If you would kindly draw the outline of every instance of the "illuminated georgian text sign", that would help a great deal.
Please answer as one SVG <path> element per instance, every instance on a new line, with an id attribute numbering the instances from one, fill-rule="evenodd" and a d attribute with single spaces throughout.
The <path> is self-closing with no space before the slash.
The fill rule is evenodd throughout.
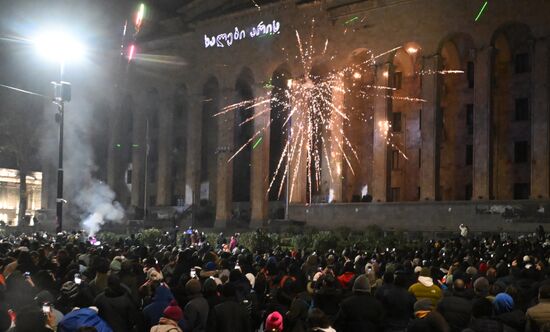
<path id="1" fill-rule="evenodd" d="M 273 20 L 272 23 L 266 24 L 262 21 L 247 31 L 246 30 L 235 27 L 234 30 L 227 33 L 218 34 L 217 36 L 212 36 L 210 37 L 205 34 L 204 37 L 205 48 L 214 47 L 223 48 L 232 46 L 234 42 L 248 38 L 252 38 L 259 37 L 267 35 L 278 34 L 280 33 L 280 22 Z"/>

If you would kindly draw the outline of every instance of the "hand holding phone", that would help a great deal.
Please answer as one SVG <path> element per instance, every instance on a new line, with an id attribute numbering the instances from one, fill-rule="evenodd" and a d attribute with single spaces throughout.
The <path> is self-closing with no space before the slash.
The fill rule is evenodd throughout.
<path id="1" fill-rule="evenodd" d="M 190 277 L 194 279 L 195 277 L 196 279 L 197 274 L 196 276 L 196 272 L 195 268 L 191 268 L 190 273 Z"/>

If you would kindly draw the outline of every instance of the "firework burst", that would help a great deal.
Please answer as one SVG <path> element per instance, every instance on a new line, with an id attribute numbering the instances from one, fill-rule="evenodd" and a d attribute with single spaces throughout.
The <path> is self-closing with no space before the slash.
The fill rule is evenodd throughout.
<path id="1" fill-rule="evenodd" d="M 256 113 L 237 125 L 241 126 L 276 109 L 280 111 L 272 115 L 266 125 L 260 128 L 242 145 L 238 147 L 228 160 L 229 163 L 241 152 L 250 145 L 268 129 L 276 118 L 282 119 L 283 128 L 280 133 L 272 131 L 271 135 L 279 134 L 286 138 L 281 155 L 269 182 L 267 194 L 275 189 L 280 198 L 285 183 L 290 186 L 289 200 L 293 198 L 299 177 L 304 175 L 305 170 L 307 193 L 310 202 L 314 191 L 320 190 L 323 169 L 332 183 L 341 177 L 343 162 L 348 166 L 350 173 L 355 174 L 352 159 L 361 162 L 356 149 L 346 135 L 344 128 L 351 125 L 351 112 L 363 112 L 352 109 L 343 110 L 343 102 L 335 103 L 334 101 L 353 91 L 345 84 L 346 79 L 357 79 L 374 72 L 377 59 L 397 51 L 403 47 L 397 47 L 376 55 L 368 50 L 360 62 L 319 75 L 312 72 L 314 65 L 314 59 L 325 56 L 329 45 L 327 39 L 321 51 L 317 51 L 314 46 L 313 26 L 308 41 L 303 41 L 297 30 L 296 35 L 298 56 L 303 74 L 297 78 L 289 78 L 283 94 L 270 92 L 263 96 L 227 106 L 213 116 L 254 108 Z M 358 96 L 363 99 L 376 98 L 386 98 L 415 103 L 423 103 L 424 99 L 406 96 L 395 96 L 391 93 L 397 89 L 389 86 L 370 84 L 362 84 Z M 397 150 L 407 160 L 404 149 L 394 142 L 390 122 L 386 120 L 378 123 L 380 134 L 388 145 Z M 446 71 L 419 71 L 417 75 L 452 74 L 463 73 L 461 71 L 450 70 Z M 365 122 L 373 119 L 372 115 L 363 113 L 358 116 Z"/>

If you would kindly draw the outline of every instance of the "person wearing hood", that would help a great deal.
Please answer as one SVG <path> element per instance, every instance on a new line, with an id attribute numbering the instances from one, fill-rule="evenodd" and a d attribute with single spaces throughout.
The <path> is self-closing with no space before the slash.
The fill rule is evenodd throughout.
<path id="1" fill-rule="evenodd" d="M 382 331 L 381 325 L 383 320 L 383 312 L 382 305 L 375 297 L 371 295 L 371 290 L 369 280 L 365 275 L 361 275 L 355 279 L 353 286 L 353 295 L 347 298 L 341 302 L 340 307 L 335 324 L 339 331 L 345 332 L 362 331 Z"/>
<path id="2" fill-rule="evenodd" d="M 441 290 L 438 286 L 434 285 L 433 280 L 431 277 L 430 271 L 427 267 L 423 267 L 418 278 L 418 282 L 414 284 L 409 287 L 409 292 L 415 296 L 417 300 L 425 299 L 429 299 L 432 303 L 432 307 L 435 307 L 440 300 L 442 296 Z"/>
<path id="3" fill-rule="evenodd" d="M 509 326 L 517 331 L 524 331 L 526 321 L 524 312 L 518 309 L 515 309 L 514 300 L 509 294 L 505 293 L 498 293 L 493 302 L 493 306 L 495 317 L 496 319 L 504 324 Z"/>
<path id="4" fill-rule="evenodd" d="M 89 307 L 87 308 L 82 308 L 76 309 L 65 315 L 58 325 L 57 332 L 68 332 L 79 331 L 79 329 L 83 327 L 94 328 L 98 332 L 113 332 L 110 326 L 98 315 L 97 308 L 93 307 Z"/>
<path id="5" fill-rule="evenodd" d="M 97 296 L 94 302 L 96 307 L 99 309 L 99 314 L 112 328 L 116 332 L 120 331 L 121 332 L 131 331 L 137 326 L 142 325 L 142 317 L 127 291 L 121 284 L 117 275 L 110 275 L 108 279 L 108 287 L 101 294 Z"/>
<path id="6" fill-rule="evenodd" d="M 167 307 L 174 298 L 173 294 L 171 293 L 170 289 L 163 284 L 161 284 L 156 287 L 151 303 L 144 307 L 143 312 L 144 317 L 145 321 L 145 326 L 148 331 L 152 326 L 157 324 L 160 318 L 162 317 L 164 309 Z"/>
<path id="7" fill-rule="evenodd" d="M 185 306 L 184 310 L 186 314 L 186 318 L 192 332 L 206 332 L 209 310 L 209 305 L 207 301 L 203 296 L 201 292 L 202 287 L 198 279 L 190 279 L 185 286 L 186 293 L 189 298 L 189 302 Z"/>
<path id="8" fill-rule="evenodd" d="M 183 312 L 175 300 L 172 300 L 168 306 L 163 310 L 163 314 L 159 321 L 157 325 L 153 326 L 150 330 L 150 332 L 183 332 L 183 330 L 179 327 L 178 323 L 183 319 Z"/>

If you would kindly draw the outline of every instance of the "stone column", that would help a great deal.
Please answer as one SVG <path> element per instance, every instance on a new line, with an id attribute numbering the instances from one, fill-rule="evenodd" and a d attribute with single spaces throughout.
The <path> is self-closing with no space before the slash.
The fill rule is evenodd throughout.
<path id="1" fill-rule="evenodd" d="M 342 176 L 344 167 L 348 167 L 344 156 L 341 150 L 348 151 L 350 150 L 346 148 L 346 144 L 344 141 L 343 130 L 344 120 L 341 114 L 345 114 L 346 111 L 344 105 L 344 84 L 341 80 L 332 92 L 332 103 L 336 109 L 332 113 L 330 133 L 330 138 L 328 142 L 329 146 L 327 150 L 330 154 L 329 158 L 331 170 L 327 175 L 327 179 L 329 182 L 329 197 L 332 189 L 332 202 L 342 202 L 343 194 L 343 181 Z M 351 162 L 351 158 L 355 158 L 354 154 L 349 151 L 346 156 Z M 327 159 L 325 156 L 323 162 L 323 164 Z M 358 170 L 354 170 L 356 173 Z"/>
<path id="2" fill-rule="evenodd" d="M 232 205 L 233 163 L 228 161 L 237 147 L 234 146 L 234 128 L 235 116 L 234 112 L 228 112 L 217 117 L 218 125 L 218 137 L 217 158 L 216 215 L 214 226 L 216 228 L 225 228 L 228 222 L 231 218 Z M 220 92 L 220 108 L 230 104 L 234 99 L 234 89 L 230 88 L 222 88 Z"/>
<path id="3" fill-rule="evenodd" d="M 290 146 L 286 156 L 292 155 L 292 157 L 289 161 L 285 160 L 289 165 L 288 177 L 289 187 L 289 204 L 302 204 L 307 202 L 307 197 L 310 193 L 307 193 L 307 143 L 305 138 L 308 135 L 300 134 L 300 123 L 307 123 L 303 118 L 305 112 L 295 112 L 290 119 L 290 126 L 291 130 L 290 135 Z M 300 101 L 306 106 L 307 101 Z M 293 112 L 291 110 L 294 105 L 290 105 L 290 112 Z M 287 181 L 286 173 L 284 181 Z M 284 186 L 282 190 L 287 190 Z M 295 89 L 294 85 L 291 89 Z"/>
<path id="4" fill-rule="evenodd" d="M 144 166 L 146 150 L 146 117 L 147 107 L 148 103 L 142 95 L 140 102 L 137 105 L 133 118 L 132 157 L 132 183 L 131 204 L 133 208 L 143 209 L 144 174 Z"/>
<path id="5" fill-rule="evenodd" d="M 549 195 L 549 124 L 550 99 L 549 92 L 550 76 L 549 63 L 550 59 L 549 44 L 548 39 L 542 39 L 535 42 L 533 46 L 533 62 L 531 74 L 531 115 L 531 199 L 548 199 Z"/>
<path id="6" fill-rule="evenodd" d="M 269 184 L 269 141 L 270 143 L 269 130 L 265 129 L 270 121 L 270 111 L 269 113 L 270 104 L 266 104 L 255 107 L 254 114 L 257 115 L 263 112 L 263 114 L 254 119 L 254 126 L 253 135 L 260 131 L 261 133 L 252 141 L 251 172 L 251 217 L 250 228 L 256 228 L 262 226 L 264 221 L 268 219 L 268 210 L 269 204 L 267 191 Z M 254 97 L 266 97 L 266 91 L 256 87 Z"/>
<path id="7" fill-rule="evenodd" d="M 490 119 L 491 85 L 491 59 L 493 48 L 489 47 L 477 51 L 475 62 L 475 75 L 474 80 L 475 84 L 474 95 L 474 126 L 473 149 L 473 187 L 472 200 L 486 200 L 490 199 L 490 185 L 491 181 L 490 160 L 491 156 L 490 141 L 491 130 Z"/>
<path id="8" fill-rule="evenodd" d="M 372 194 L 374 202 L 386 202 L 388 197 L 390 184 L 390 172 L 388 160 L 389 150 L 386 137 L 388 128 L 389 115 L 391 108 L 391 98 L 379 97 L 374 100 L 374 126 L 373 149 L 373 167 L 372 172 L 373 176 L 372 185 Z M 375 76 L 375 84 L 382 86 L 389 86 L 389 76 L 391 69 L 391 63 L 386 63 L 376 67 Z"/>
<path id="9" fill-rule="evenodd" d="M 200 178 L 201 156 L 201 149 L 202 145 L 201 136 L 202 125 L 201 127 L 202 113 L 202 94 L 197 93 L 195 94 L 190 93 L 188 100 L 187 124 L 186 157 L 185 182 L 185 204 L 187 205 L 198 204 L 200 197 Z"/>
<path id="10" fill-rule="evenodd" d="M 158 161 L 157 194 L 157 206 L 169 206 L 171 203 L 171 187 L 175 179 L 172 178 L 172 140 L 173 142 L 172 136 L 173 106 L 171 97 L 164 95 L 164 97 L 161 101 L 159 110 L 160 114 L 159 115 L 158 152 L 159 156 Z"/>
<path id="11" fill-rule="evenodd" d="M 439 75 L 435 74 L 422 75 L 421 87 L 422 91 L 422 98 L 427 101 L 422 104 L 421 135 L 422 144 L 421 161 L 421 168 L 420 172 L 421 176 L 420 183 L 421 191 L 420 200 L 436 200 L 439 190 L 438 185 L 439 160 L 438 142 L 440 119 L 439 120 L 437 95 Z M 434 55 L 423 58 L 423 71 L 437 71 L 439 67 L 439 55 Z"/>

